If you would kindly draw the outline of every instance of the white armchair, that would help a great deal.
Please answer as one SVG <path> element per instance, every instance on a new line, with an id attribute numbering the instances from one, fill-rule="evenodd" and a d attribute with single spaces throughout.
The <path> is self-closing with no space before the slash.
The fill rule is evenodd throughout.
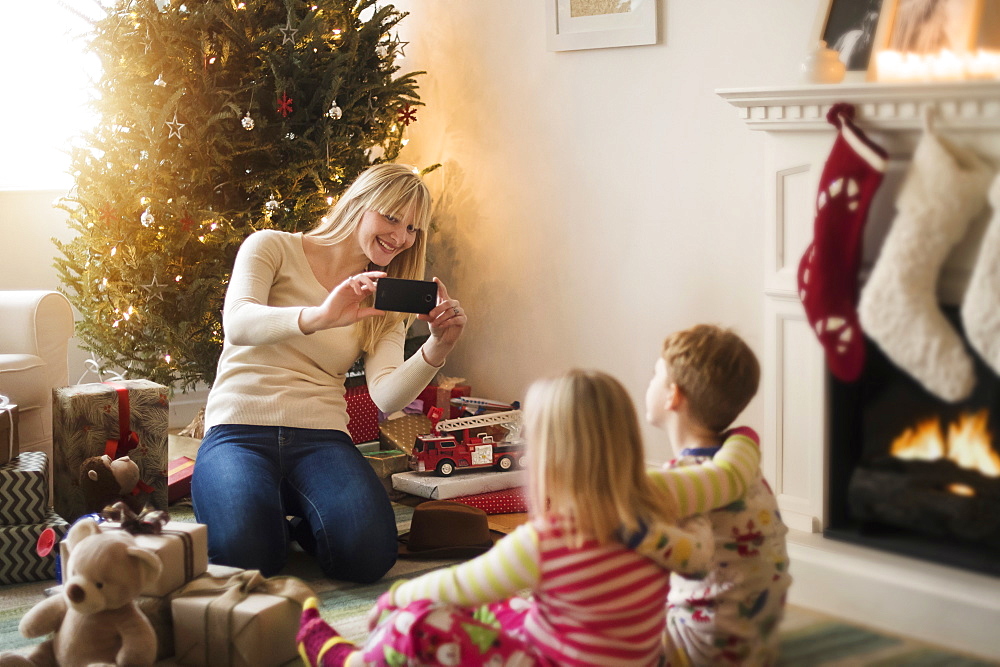
<path id="1" fill-rule="evenodd" d="M 18 405 L 20 451 L 45 451 L 52 458 L 52 389 L 68 385 L 68 344 L 74 332 L 73 311 L 67 298 L 59 292 L 38 290 L 0 290 L 0 393 Z"/>

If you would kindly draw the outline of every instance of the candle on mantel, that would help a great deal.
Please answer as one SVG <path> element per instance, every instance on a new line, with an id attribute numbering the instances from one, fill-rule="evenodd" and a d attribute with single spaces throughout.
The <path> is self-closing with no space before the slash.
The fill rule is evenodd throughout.
<path id="1" fill-rule="evenodd" d="M 876 80 L 880 82 L 949 81 L 976 79 L 1000 79 L 1000 52 L 980 50 L 973 52 L 957 53 L 947 50 L 932 54 L 905 53 L 889 50 L 880 51 L 876 55 Z"/>

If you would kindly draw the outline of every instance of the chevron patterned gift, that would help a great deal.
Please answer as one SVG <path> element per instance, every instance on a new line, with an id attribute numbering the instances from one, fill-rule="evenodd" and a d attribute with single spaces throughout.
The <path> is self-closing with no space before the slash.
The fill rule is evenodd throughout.
<path id="1" fill-rule="evenodd" d="M 65 535 L 70 525 L 50 508 L 42 522 L 26 525 L 0 526 L 0 585 L 55 579 L 55 561 L 57 550 L 53 549 L 46 557 L 39 556 L 36 550 L 36 546 L 41 533 L 51 527 L 60 541 Z"/>
<path id="2" fill-rule="evenodd" d="M 38 524 L 45 521 L 48 510 L 48 500 L 47 455 L 43 452 L 25 452 L 0 466 L 0 526 L 24 524 Z"/>
<path id="3" fill-rule="evenodd" d="M 167 455 L 169 408 L 167 387 L 147 380 L 124 380 L 116 382 L 82 384 L 53 389 L 53 504 L 60 515 L 72 522 L 86 512 L 83 494 L 78 484 L 81 465 L 86 458 L 108 454 L 114 459 L 126 455 L 138 464 L 141 481 L 153 488 L 149 499 L 156 509 L 167 509 Z"/>

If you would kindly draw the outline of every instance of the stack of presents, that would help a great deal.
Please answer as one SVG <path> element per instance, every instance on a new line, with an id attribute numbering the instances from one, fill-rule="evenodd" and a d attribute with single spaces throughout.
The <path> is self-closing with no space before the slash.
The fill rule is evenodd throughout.
<path id="1" fill-rule="evenodd" d="M 19 452 L 17 441 L 17 407 L 0 398 L 0 585 L 68 578 L 75 562 L 66 538 L 71 526 L 83 517 L 95 520 L 100 533 L 125 530 L 135 534 L 136 545 L 157 555 L 163 566 L 159 576 L 143 584 L 136 603 L 153 627 L 157 637 L 157 660 L 172 657 L 181 665 L 229 664 L 278 665 L 296 657 L 295 636 L 304 597 L 312 593 L 302 582 L 285 577 L 263 578 L 256 572 L 208 564 L 206 526 L 188 521 L 171 521 L 164 512 L 154 520 L 141 509 L 167 510 L 168 504 L 190 493 L 191 458 L 168 461 L 168 388 L 144 379 L 58 387 L 53 393 L 53 461 L 43 452 Z M 405 410 L 393 415 L 380 414 L 361 379 L 347 389 L 350 434 L 393 496 L 393 477 L 409 474 L 408 461 L 416 436 L 432 432 L 432 417 L 455 418 L 465 415 L 453 399 L 469 397 L 472 389 L 457 378 L 439 377 Z M 488 493 L 425 495 L 428 499 L 445 497 L 484 509 L 489 514 L 524 512 L 520 478 L 511 473 L 491 473 L 508 481 L 502 489 L 472 486 Z M 119 513 L 113 516 L 102 510 L 116 501 Z M 46 590 L 50 596 L 61 591 L 58 584 Z M 133 471 L 125 484 L 121 469 Z"/>
<path id="2" fill-rule="evenodd" d="M 365 454 L 392 498 L 397 499 L 408 495 L 437 500 L 449 500 L 477 507 L 491 514 L 509 514 L 526 512 L 526 505 L 523 492 L 524 478 L 522 472 L 496 472 L 491 469 L 460 472 L 446 479 L 431 472 L 419 473 L 410 471 L 409 462 L 417 436 L 432 433 L 433 423 L 430 414 L 436 410 L 440 419 L 455 419 L 473 414 L 463 400 L 471 397 L 472 389 L 463 379 L 439 375 L 431 385 L 424 389 L 415 401 L 398 413 L 389 415 L 380 412 L 370 397 L 363 380 L 347 383 L 347 406 L 350 419 L 348 429 L 353 440 Z M 513 406 L 502 402 L 473 399 L 474 403 L 492 404 L 492 410 L 510 410 Z M 501 426 L 490 427 L 498 442 L 505 437 L 506 429 Z"/>
<path id="3" fill-rule="evenodd" d="M 17 452 L 16 406 L 0 407 L 0 437 L 4 445 L 0 459 L 0 584 L 62 579 L 74 562 L 64 539 L 72 524 L 82 517 L 95 519 L 101 532 L 126 530 L 135 534 L 136 545 L 157 555 L 163 567 L 158 577 L 144 582 L 136 602 L 157 633 L 157 660 L 173 656 L 179 664 L 200 665 L 219 664 L 280 665 L 296 657 L 295 637 L 303 600 L 312 593 L 301 581 L 280 577 L 265 579 L 256 572 L 208 564 L 206 525 L 172 520 L 162 512 L 154 522 L 148 514 L 135 516 L 133 508 L 167 509 L 168 497 L 189 493 L 191 467 L 183 460 L 172 462 L 174 483 L 168 485 L 168 388 L 143 380 L 75 385 L 54 390 L 52 483 L 50 488 L 48 457 L 44 452 Z M 131 490 L 115 488 L 121 509 L 114 522 L 102 511 L 106 498 L 95 496 L 98 474 L 87 475 L 103 462 L 121 463 L 128 458 L 138 469 L 138 481 Z M 57 585 L 46 592 L 53 595 L 60 590 Z"/>

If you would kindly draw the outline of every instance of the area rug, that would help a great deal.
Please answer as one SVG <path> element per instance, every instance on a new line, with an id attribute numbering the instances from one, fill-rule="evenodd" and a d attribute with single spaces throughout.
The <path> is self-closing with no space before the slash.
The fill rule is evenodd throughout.
<path id="1" fill-rule="evenodd" d="M 946 651 L 911 640 L 885 634 L 797 608 L 789 608 L 783 628 L 780 667 L 887 667 L 900 665 L 920 667 L 999 667 L 1000 662 L 988 662 Z M 366 616 L 375 601 L 395 580 L 411 578 L 424 572 L 455 563 L 450 560 L 400 560 L 382 581 L 368 585 L 353 584 L 327 579 L 309 556 L 301 552 L 292 552 L 284 573 L 304 579 L 318 594 L 322 617 L 352 641 L 363 641 L 367 633 Z M 38 641 L 26 640 L 16 631 L 20 618 L 54 583 L 53 581 L 0 587 L 0 650 L 28 651 Z M 397 528 L 401 532 L 408 531 L 413 507 L 395 504 Z M 194 520 L 189 505 L 171 506 L 171 516 L 177 520 Z M 158 663 L 162 667 L 175 664 L 169 660 Z"/>

